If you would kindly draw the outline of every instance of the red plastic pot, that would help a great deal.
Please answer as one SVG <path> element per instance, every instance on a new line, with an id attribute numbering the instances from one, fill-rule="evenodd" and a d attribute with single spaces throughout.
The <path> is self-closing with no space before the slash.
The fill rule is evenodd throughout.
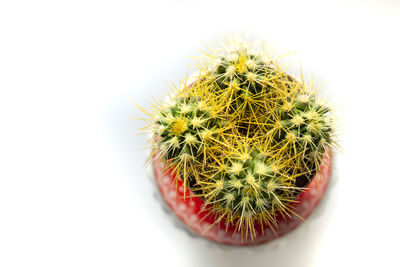
<path id="1" fill-rule="evenodd" d="M 230 245 L 245 246 L 260 244 L 270 241 L 286 234 L 294 229 L 302 223 L 304 219 L 308 217 L 318 204 L 324 193 L 330 177 L 331 169 L 331 157 L 327 153 L 323 160 L 320 170 L 308 185 L 306 190 L 300 194 L 296 200 L 292 205 L 292 210 L 299 216 L 293 215 L 290 217 L 277 216 L 278 227 L 271 228 L 267 225 L 256 225 L 257 236 L 252 239 L 250 237 L 235 231 L 234 225 L 230 225 L 226 228 L 224 220 L 215 224 L 215 215 L 202 211 L 202 207 L 205 205 L 202 199 L 194 196 L 192 192 L 186 188 L 184 193 L 183 183 L 181 179 L 175 179 L 175 175 L 170 172 L 166 172 L 166 164 L 161 158 L 153 158 L 153 166 L 155 179 L 161 194 L 168 205 L 174 213 L 178 216 L 180 220 L 195 232 L 204 237 L 216 242 Z"/>

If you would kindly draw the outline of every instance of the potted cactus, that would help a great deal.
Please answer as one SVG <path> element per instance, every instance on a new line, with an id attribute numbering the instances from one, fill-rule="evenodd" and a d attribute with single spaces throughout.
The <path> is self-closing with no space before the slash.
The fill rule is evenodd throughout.
<path id="1" fill-rule="evenodd" d="M 189 79 L 182 82 L 167 99 L 153 107 L 148 126 L 151 136 L 151 157 L 155 178 L 161 193 L 168 205 L 189 228 L 213 241 L 234 245 L 250 245 L 263 243 L 285 234 L 296 227 L 309 215 L 323 195 L 330 174 L 332 149 L 335 145 L 331 110 L 303 80 L 295 78 L 285 72 L 285 68 L 274 59 L 263 46 L 253 44 L 236 39 L 229 39 L 221 47 L 208 52 L 198 66 L 198 71 Z"/>

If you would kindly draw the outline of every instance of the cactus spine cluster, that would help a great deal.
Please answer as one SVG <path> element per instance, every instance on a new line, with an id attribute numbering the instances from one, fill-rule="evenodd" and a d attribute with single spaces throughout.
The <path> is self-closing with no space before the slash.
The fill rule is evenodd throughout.
<path id="1" fill-rule="evenodd" d="M 318 171 L 329 148 L 335 145 L 335 138 L 332 128 L 332 117 L 330 108 L 317 97 L 313 89 L 302 80 L 297 79 L 286 73 L 284 67 L 268 54 L 268 49 L 239 40 L 228 40 L 222 48 L 205 53 L 206 58 L 200 65 L 193 83 L 186 82 L 174 92 L 172 103 L 156 108 L 149 125 L 154 137 L 152 140 L 153 156 L 162 156 L 173 170 L 195 194 L 203 198 L 209 211 L 217 215 L 217 223 L 224 220 L 227 225 L 233 224 L 237 230 L 253 238 L 256 234 L 255 224 L 268 225 L 275 228 L 277 215 L 292 216 L 291 205 L 303 188 L 296 183 L 297 179 L 302 176 L 311 179 Z"/>

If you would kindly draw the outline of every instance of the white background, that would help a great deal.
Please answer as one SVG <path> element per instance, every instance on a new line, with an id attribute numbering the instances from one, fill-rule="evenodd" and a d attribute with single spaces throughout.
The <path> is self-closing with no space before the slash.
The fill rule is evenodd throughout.
<path id="1" fill-rule="evenodd" d="M 0 1 L 0 266 L 294 266 L 399 266 L 398 244 L 400 236 L 398 217 L 400 149 L 399 113 L 400 79 L 400 1 L 248 1 Z M 296 51 L 293 62 L 302 64 L 303 69 L 317 79 L 338 108 L 337 114 L 341 122 L 339 135 L 343 152 L 335 155 L 335 168 L 327 195 L 308 221 L 282 239 L 254 248 L 222 247 L 191 236 L 174 225 L 173 219 L 163 211 L 154 196 L 156 190 L 145 172 L 145 136 L 138 135 L 136 130 L 144 124 L 128 118 L 143 116 L 129 99 L 147 108 L 152 95 L 161 99 L 169 83 L 185 77 L 189 65 L 194 63 L 188 56 L 197 56 L 205 43 L 211 43 L 225 34 L 248 33 L 254 40 L 262 38 L 277 47 L 279 52 Z"/>

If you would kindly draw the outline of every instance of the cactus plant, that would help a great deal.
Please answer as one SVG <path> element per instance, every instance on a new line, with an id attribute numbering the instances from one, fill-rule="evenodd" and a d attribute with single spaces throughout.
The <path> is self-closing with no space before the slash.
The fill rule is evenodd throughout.
<path id="1" fill-rule="evenodd" d="M 277 214 L 289 217 L 295 215 L 291 205 L 313 176 L 318 172 L 329 149 L 336 144 L 332 124 L 331 110 L 323 103 L 303 80 L 295 78 L 285 72 L 285 68 L 270 56 L 267 49 L 239 40 L 229 40 L 221 49 L 206 53 L 206 59 L 200 63 L 194 83 L 185 83 L 172 97 L 172 103 L 156 109 L 149 126 L 154 137 L 152 143 L 153 157 L 161 156 L 170 168 L 196 196 L 201 198 L 205 203 L 204 209 L 216 215 L 215 225 L 224 220 L 226 225 L 234 225 L 235 230 L 253 239 L 258 233 L 254 225 L 266 225 L 272 229 L 277 227 Z"/>

